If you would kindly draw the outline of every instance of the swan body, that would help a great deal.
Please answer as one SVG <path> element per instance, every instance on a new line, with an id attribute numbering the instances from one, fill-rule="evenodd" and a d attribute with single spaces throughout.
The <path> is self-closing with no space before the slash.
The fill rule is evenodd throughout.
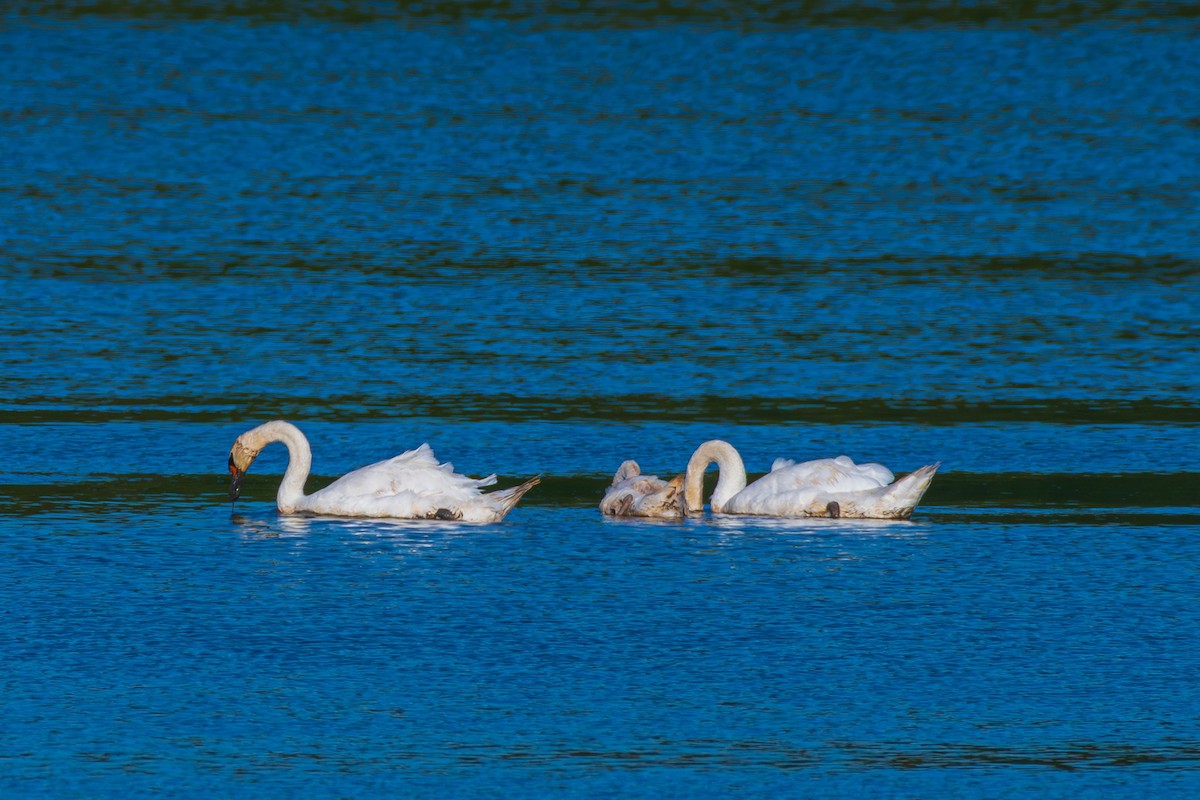
<path id="1" fill-rule="evenodd" d="M 310 472 L 312 457 L 308 441 L 296 426 L 279 419 L 263 424 L 240 435 L 230 450 L 229 469 L 233 478 L 229 494 L 236 500 L 246 470 L 264 447 L 274 442 L 285 443 L 289 452 L 289 463 L 276 495 L 279 512 L 355 517 L 460 520 L 470 522 L 492 522 L 501 520 L 528 490 L 541 481 L 536 477 L 516 487 L 484 494 L 480 488 L 496 483 L 496 475 L 475 479 L 454 472 L 451 463 L 439 464 L 428 443 L 387 460 L 354 470 L 312 494 L 304 494 L 304 486 Z"/>
<path id="2" fill-rule="evenodd" d="M 636 461 L 628 460 L 620 465 L 599 506 L 602 513 L 607 515 L 658 518 L 683 518 L 682 492 L 683 476 L 678 476 L 670 481 L 663 481 L 655 476 L 643 475 Z"/>
<path id="3" fill-rule="evenodd" d="M 791 517 L 829 517 L 907 519 L 929 486 L 939 464 L 924 466 L 896 482 L 891 471 L 878 464 L 856 464 L 846 456 L 798 463 L 785 459 L 777 459 L 768 474 L 748 485 L 744 464 L 738 452 L 727 442 L 714 439 L 699 446 L 689 461 L 685 477 L 684 505 L 688 513 L 697 514 L 703 511 L 703 473 L 711 463 L 718 464 L 719 477 L 710 501 L 714 513 Z"/>

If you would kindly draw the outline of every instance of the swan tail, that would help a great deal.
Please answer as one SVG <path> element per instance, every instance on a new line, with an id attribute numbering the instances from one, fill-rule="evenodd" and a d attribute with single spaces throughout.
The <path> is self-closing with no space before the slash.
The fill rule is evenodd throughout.
<path id="1" fill-rule="evenodd" d="M 940 462 L 921 467 L 888 487 L 883 498 L 890 517 L 897 519 L 906 519 L 910 517 L 912 512 L 928 489 L 936 472 L 940 466 Z"/>
<path id="2" fill-rule="evenodd" d="M 497 512 L 496 521 L 503 519 L 529 490 L 541 482 L 541 476 L 538 475 L 515 487 L 492 493 L 491 497 L 495 499 Z"/>

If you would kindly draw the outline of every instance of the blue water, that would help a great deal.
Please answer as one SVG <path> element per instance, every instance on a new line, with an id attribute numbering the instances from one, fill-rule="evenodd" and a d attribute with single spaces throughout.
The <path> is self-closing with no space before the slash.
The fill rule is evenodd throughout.
<path id="1" fill-rule="evenodd" d="M 0 795 L 17 797 L 534 796 L 1190 797 L 1200 792 L 1200 242 L 1194 229 L 1200 198 L 1200 31 L 1189 3 L 1015 6 L 989 3 L 561 4 L 544 13 L 520 3 L 96 2 L 13 4 L 0 27 Z M 622 459 L 673 476 L 701 440 L 731 440 L 756 474 L 776 459 L 848 455 L 905 473 L 933 460 L 944 465 L 910 523 L 712 517 L 670 524 L 605 520 L 595 506 Z M 283 517 L 272 500 L 287 454 L 270 448 L 255 463 L 236 509 L 226 498 L 228 447 L 242 430 L 277 416 L 298 423 L 314 445 L 313 486 L 426 441 L 465 474 L 544 479 L 503 523 L 488 526 Z"/>

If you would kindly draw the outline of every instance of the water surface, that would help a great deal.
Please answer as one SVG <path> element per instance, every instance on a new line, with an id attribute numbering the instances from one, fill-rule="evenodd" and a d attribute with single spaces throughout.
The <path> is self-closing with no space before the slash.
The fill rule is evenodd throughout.
<path id="1" fill-rule="evenodd" d="M 238 795 L 579 796 L 1192 796 L 1200 787 L 1197 621 L 1200 397 L 1196 16 L 1192 3 L 1012 4 L 979 3 L 561 4 L 546 12 L 515 3 L 43 2 L 13 5 L 0 28 L 0 298 L 0 789 L 18 796 Z M 937 460 L 944 466 L 911 523 L 711 518 L 662 525 L 604 520 L 594 508 L 618 463 L 631 456 L 662 476 L 675 475 L 701 440 L 731 440 L 758 474 L 775 459 L 849 455 L 906 472 Z M 267 449 L 231 510 L 223 467 L 236 434 L 276 416 L 299 423 L 314 444 L 313 486 L 426 441 L 463 473 L 545 478 L 503 524 L 482 527 L 279 517 L 271 501 L 286 455 Z"/>

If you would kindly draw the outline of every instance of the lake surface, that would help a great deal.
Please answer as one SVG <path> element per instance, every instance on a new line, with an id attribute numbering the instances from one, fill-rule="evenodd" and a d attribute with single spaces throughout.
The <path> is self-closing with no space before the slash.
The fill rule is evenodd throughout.
<path id="1" fill-rule="evenodd" d="M 1184 797 L 1200 793 L 1200 293 L 1200 30 L 1192 3 L 1021 4 L 986 3 L 556 4 L 546 13 L 520 2 L 423 4 L 37 0 L 8 7 L 0 32 L 0 793 L 17 797 L 741 796 Z M 900 474 L 939 460 L 943 467 L 910 523 L 712 517 L 662 524 L 602 519 L 595 506 L 622 459 L 674 476 L 702 440 L 729 439 L 759 474 L 777 457 L 879 460 Z M 311 486 L 427 441 L 462 473 L 544 479 L 500 525 L 474 526 L 280 517 L 272 499 L 287 453 L 265 450 L 231 509 L 224 461 L 237 434 L 272 417 L 297 422 L 315 449 Z"/>

